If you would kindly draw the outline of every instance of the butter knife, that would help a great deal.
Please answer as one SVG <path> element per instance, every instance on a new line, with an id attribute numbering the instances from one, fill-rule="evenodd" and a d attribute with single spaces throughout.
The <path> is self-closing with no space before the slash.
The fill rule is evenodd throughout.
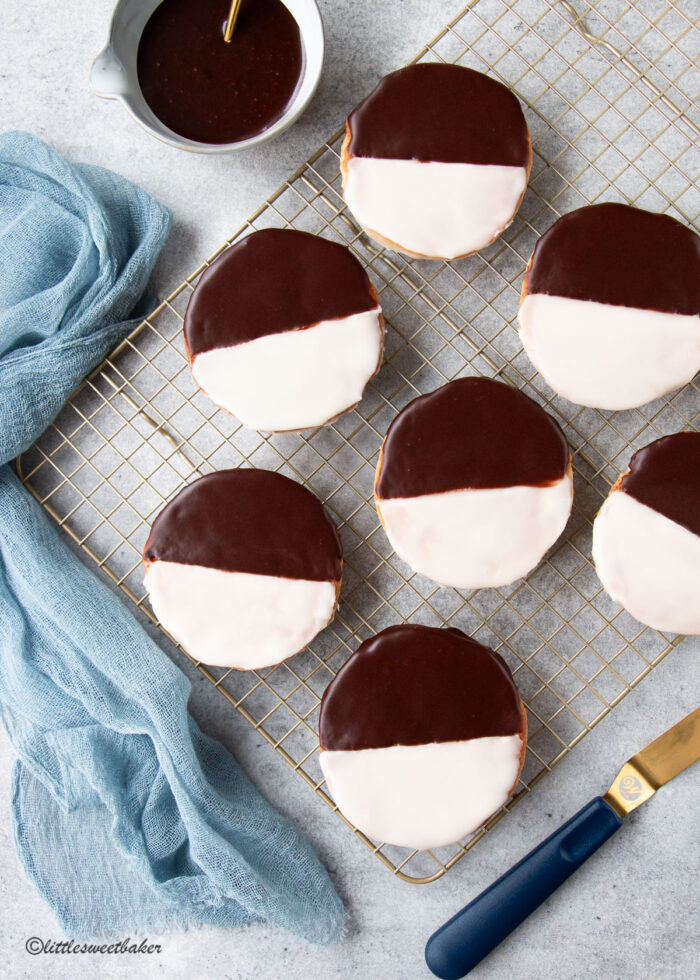
<path id="1" fill-rule="evenodd" d="M 645 802 L 662 786 L 700 758 L 700 706 L 626 762 L 605 795 L 594 799 L 434 933 L 426 945 L 425 956 L 428 967 L 440 980 L 458 980 L 470 971 L 519 925 L 619 829 L 625 816 Z"/>

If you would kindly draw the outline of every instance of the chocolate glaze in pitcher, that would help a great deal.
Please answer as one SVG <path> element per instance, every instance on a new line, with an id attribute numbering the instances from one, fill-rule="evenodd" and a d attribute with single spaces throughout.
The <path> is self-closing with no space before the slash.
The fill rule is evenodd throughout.
<path id="1" fill-rule="evenodd" d="M 144 98 L 156 116 L 177 135 L 203 143 L 222 144 L 245 140 L 264 132 L 281 117 L 295 93 L 303 68 L 303 52 L 299 28 L 293 16 L 281 0 L 244 0 L 231 42 L 223 40 L 223 27 L 229 12 L 230 0 L 163 0 L 145 26 L 138 49 L 138 78 Z"/>

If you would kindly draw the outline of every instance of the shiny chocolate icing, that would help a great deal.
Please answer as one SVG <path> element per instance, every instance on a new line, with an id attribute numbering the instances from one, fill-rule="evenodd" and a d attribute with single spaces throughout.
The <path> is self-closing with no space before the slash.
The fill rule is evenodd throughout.
<path id="1" fill-rule="evenodd" d="M 636 452 L 630 460 L 629 471 L 622 477 L 620 488 L 639 502 L 649 507 L 695 534 L 700 536 L 700 432 L 681 432 L 660 438 Z"/>
<path id="2" fill-rule="evenodd" d="M 492 736 L 505 736 L 523 733 L 521 701 L 510 671 L 501 657 L 454 628 L 441 629 L 417 625 L 391 626 L 362 643 L 331 682 L 323 694 L 319 723 L 320 746 L 326 750 L 351 750 L 463 740 Z"/>
<path id="3" fill-rule="evenodd" d="M 201 477 L 181 490 L 155 518 L 143 555 L 145 563 L 160 560 L 238 572 L 317 581 L 339 581 L 341 577 L 341 543 L 334 524 L 322 504 L 308 489 L 279 473 L 255 469 L 230 469 Z"/>
<path id="4" fill-rule="evenodd" d="M 688 315 L 700 314 L 700 235 L 670 216 L 646 211 L 617 203 L 605 203 L 578 209 L 560 218 L 537 242 L 525 280 L 526 291 L 614 305 Z"/>
<path id="5" fill-rule="evenodd" d="M 490 379 L 473 377 L 450 382 L 430 394 L 420 396 L 406 406 L 390 425 L 384 442 L 376 486 L 376 495 L 379 499 L 409 497 L 460 489 L 490 489 L 515 486 L 548 486 L 563 478 L 568 467 L 569 451 L 565 436 L 555 419 L 527 396 L 513 387 Z"/>
<path id="6" fill-rule="evenodd" d="M 321 321 L 345 317 L 377 308 L 369 278 L 360 264 L 344 246 L 314 235 L 294 230 L 266 229 L 250 234 L 225 251 L 202 275 L 189 301 L 184 320 L 185 341 L 191 357 L 209 350 L 236 345 L 268 335 L 311 326 Z"/>
<path id="7" fill-rule="evenodd" d="M 351 137 L 348 150 L 352 156 L 377 158 L 527 167 L 530 161 L 530 146 L 528 128 L 518 100 L 510 90 L 495 79 L 469 68 L 439 63 L 423 63 L 404 68 L 387 75 L 350 115 L 348 121 Z"/>
<path id="8" fill-rule="evenodd" d="M 303 67 L 303 50 L 297 22 L 281 0 L 244 0 L 230 44 L 223 41 L 223 26 L 229 13 L 230 0 L 163 0 L 150 17 L 141 36 L 137 58 L 138 79 L 144 98 L 155 115 L 172 131 L 191 140 L 213 144 L 235 142 L 260 134 L 280 118 L 294 95 Z"/>

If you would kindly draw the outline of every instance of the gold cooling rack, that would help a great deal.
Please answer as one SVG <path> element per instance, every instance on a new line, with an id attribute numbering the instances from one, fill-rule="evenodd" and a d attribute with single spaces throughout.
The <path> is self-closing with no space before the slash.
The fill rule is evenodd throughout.
<path id="1" fill-rule="evenodd" d="M 605 0 L 599 7 L 558 2 L 475 0 L 420 53 L 416 60 L 446 60 L 485 70 L 513 88 L 524 104 L 535 150 L 529 188 L 516 220 L 501 239 L 479 254 L 450 264 L 412 261 L 374 247 L 357 231 L 341 200 L 338 153 L 342 133 L 335 134 L 218 251 L 255 228 L 290 226 L 346 243 L 369 271 L 387 320 L 386 361 L 358 407 L 330 425 L 300 434 L 261 435 L 240 426 L 195 388 L 182 348 L 182 313 L 204 263 L 81 385 L 54 423 L 18 462 L 21 478 L 54 518 L 151 620 L 139 558 L 154 514 L 186 481 L 215 469 L 247 465 L 279 470 L 309 486 L 327 504 L 340 529 L 346 559 L 338 616 L 306 650 L 282 666 L 252 673 L 196 666 L 331 807 L 318 762 L 316 729 L 320 696 L 327 683 L 363 638 L 397 621 L 454 625 L 501 652 L 513 671 L 528 711 L 530 738 L 522 779 L 509 809 L 679 642 L 639 625 L 602 592 L 590 559 L 591 520 L 634 449 L 665 433 L 699 426 L 700 400 L 696 384 L 638 410 L 604 413 L 575 406 L 556 396 L 533 370 L 519 342 L 515 321 L 523 269 L 537 238 L 561 214 L 592 201 L 622 200 L 693 223 L 700 213 L 698 115 L 700 31 L 689 21 L 695 2 Z M 513 587 L 466 592 L 440 587 L 412 571 L 394 555 L 376 517 L 371 489 L 379 448 L 390 421 L 408 401 L 454 377 L 473 374 L 502 377 L 544 405 L 562 424 L 573 454 L 575 497 L 573 514 L 563 537 L 534 572 Z M 426 882 L 445 874 L 486 831 L 455 846 L 416 853 L 371 841 L 351 828 L 392 872 L 405 880 Z"/>

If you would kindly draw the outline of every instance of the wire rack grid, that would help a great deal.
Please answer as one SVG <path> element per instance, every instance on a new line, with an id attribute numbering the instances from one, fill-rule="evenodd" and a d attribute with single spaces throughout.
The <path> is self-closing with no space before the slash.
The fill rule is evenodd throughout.
<path id="1" fill-rule="evenodd" d="M 351 828 L 391 871 L 404 880 L 426 882 L 442 876 L 679 641 L 641 626 L 603 593 L 591 562 L 591 520 L 634 450 L 665 433 L 699 426 L 700 402 L 697 383 L 635 411 L 605 413 L 577 407 L 557 396 L 533 370 L 519 342 L 515 320 L 522 274 L 535 242 L 560 214 L 587 203 L 616 199 L 669 213 L 692 225 L 700 211 L 700 172 L 697 56 L 700 34 L 681 3 L 607 1 L 598 7 L 557 2 L 475 0 L 414 59 L 454 61 L 492 74 L 516 90 L 524 105 L 534 147 L 530 184 L 518 216 L 504 236 L 480 254 L 448 264 L 412 260 L 375 247 L 357 230 L 340 197 L 339 154 L 342 131 L 335 134 L 213 256 L 182 283 L 78 389 L 57 419 L 18 463 L 21 478 L 59 524 L 154 623 L 144 590 L 140 556 L 154 515 L 186 481 L 213 470 L 237 465 L 277 469 L 309 486 L 328 506 L 339 527 L 346 559 L 337 618 L 306 650 L 280 666 L 253 673 L 196 666 L 333 809 L 318 762 L 317 717 L 322 690 L 362 639 L 395 622 L 454 625 L 500 652 L 512 668 L 527 710 L 530 735 L 525 765 L 514 799 L 480 833 L 449 848 L 413 852 L 375 842 Z M 570 441 L 575 479 L 574 509 L 565 533 L 534 573 L 510 587 L 467 592 L 440 587 L 410 570 L 391 550 L 373 507 L 373 476 L 382 439 L 391 420 L 410 399 L 454 378 L 474 374 L 495 376 L 522 389 L 556 416 Z M 251 230 L 270 226 L 299 228 L 345 243 L 366 267 L 378 292 L 387 323 L 385 362 L 357 408 L 317 431 L 265 435 L 245 429 L 195 388 L 182 343 L 182 313 L 198 277 L 217 254 Z M 608 47 L 595 51 L 589 37 L 601 37 Z"/>

